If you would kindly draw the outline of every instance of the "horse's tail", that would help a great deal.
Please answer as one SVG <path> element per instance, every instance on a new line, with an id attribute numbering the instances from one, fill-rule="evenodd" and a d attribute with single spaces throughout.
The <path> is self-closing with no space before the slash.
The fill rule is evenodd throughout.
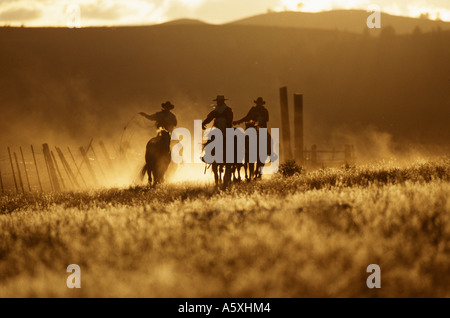
<path id="1" fill-rule="evenodd" d="M 146 173 L 148 173 L 148 168 L 147 164 L 144 164 L 144 165 L 141 170 L 140 172 L 141 180 L 144 178 Z"/>

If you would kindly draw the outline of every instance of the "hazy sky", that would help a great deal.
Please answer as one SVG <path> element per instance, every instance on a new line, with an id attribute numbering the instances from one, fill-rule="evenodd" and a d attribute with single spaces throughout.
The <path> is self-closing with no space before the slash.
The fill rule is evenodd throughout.
<path id="1" fill-rule="evenodd" d="M 269 9 L 274 11 L 293 10 L 313 12 L 336 9 L 366 9 L 371 4 L 378 4 L 382 11 L 393 14 L 417 17 L 422 13 L 429 12 L 430 18 L 434 19 L 438 16 L 445 21 L 450 21 L 450 0 L 305 0 L 301 1 L 293 0 L 0 0 L 0 25 L 53 26 L 68 26 L 70 15 L 74 16 L 79 9 L 81 26 L 105 25 L 153 24 L 180 18 L 187 18 L 198 19 L 211 23 L 222 23 L 253 15 L 267 12 Z"/>

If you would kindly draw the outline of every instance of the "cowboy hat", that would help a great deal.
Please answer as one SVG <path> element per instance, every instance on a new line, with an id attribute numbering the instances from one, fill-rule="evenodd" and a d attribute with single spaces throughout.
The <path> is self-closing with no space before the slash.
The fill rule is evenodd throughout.
<path id="1" fill-rule="evenodd" d="M 224 95 L 217 95 L 216 99 L 212 100 L 215 101 L 216 101 L 223 100 L 221 101 L 229 100 L 225 98 Z"/>
<path id="2" fill-rule="evenodd" d="M 168 101 L 164 103 L 161 104 L 163 105 L 161 105 L 163 109 L 169 110 L 174 109 L 175 106 L 169 101 Z"/>
<path id="3" fill-rule="evenodd" d="M 267 103 L 263 100 L 263 99 L 262 97 L 258 97 L 257 100 L 254 101 L 255 104 L 259 104 L 263 105 Z"/>

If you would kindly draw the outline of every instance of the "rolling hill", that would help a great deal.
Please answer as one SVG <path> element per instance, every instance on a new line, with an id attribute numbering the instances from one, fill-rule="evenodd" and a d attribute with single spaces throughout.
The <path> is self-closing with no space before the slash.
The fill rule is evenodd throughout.
<path id="1" fill-rule="evenodd" d="M 181 126 L 192 129 L 194 119 L 203 119 L 211 109 L 212 99 L 218 94 L 226 94 L 237 119 L 244 116 L 257 96 L 265 97 L 270 113 L 270 127 L 280 127 L 278 88 L 288 86 L 292 112 L 292 93 L 304 93 L 306 146 L 316 143 L 322 147 L 341 146 L 345 143 L 353 143 L 363 148 L 373 145 L 375 150 L 363 150 L 368 154 L 377 154 L 392 144 L 408 149 L 418 146 L 448 146 L 450 138 L 448 123 L 450 112 L 450 32 L 442 30 L 405 35 L 386 33 L 380 37 L 341 31 L 292 27 L 245 25 L 242 21 L 226 25 L 211 25 L 195 23 L 181 24 L 177 23 L 140 27 L 70 29 L 56 28 L 0 28 L 0 95 L 1 125 L 0 146 L 48 142 L 61 143 L 67 142 L 86 143 L 93 137 L 117 142 L 126 123 L 139 111 L 156 112 L 163 101 L 170 100 L 176 105 L 175 111 Z M 153 128 L 149 126 L 148 137 L 154 134 Z"/>
<path id="2" fill-rule="evenodd" d="M 232 22 L 230 23 L 236 25 L 251 26 L 289 27 L 328 30 L 335 30 L 359 33 L 368 30 L 366 23 L 367 19 L 371 13 L 360 10 L 335 10 L 315 13 L 303 12 L 273 12 L 259 15 Z M 390 15 L 386 13 L 381 13 L 381 29 L 371 29 L 370 33 L 379 34 L 383 28 L 389 26 L 393 27 L 398 34 L 404 34 L 413 33 L 417 27 L 423 32 L 430 32 L 439 28 L 443 30 L 450 30 L 450 22 L 438 21 L 421 18 L 414 18 Z"/>

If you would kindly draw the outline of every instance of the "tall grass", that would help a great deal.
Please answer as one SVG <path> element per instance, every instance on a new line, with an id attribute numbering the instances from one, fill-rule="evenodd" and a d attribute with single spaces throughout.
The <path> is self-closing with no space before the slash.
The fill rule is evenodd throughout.
<path id="1" fill-rule="evenodd" d="M 192 184 L 164 185 L 152 190 L 142 187 L 42 195 L 6 196 L 1 198 L 0 233 L 0 297 L 38 296 L 43 297 L 313 297 L 391 297 L 450 296 L 448 269 L 450 265 L 450 205 L 449 160 L 398 167 L 379 165 L 316 170 L 288 178 L 279 176 L 257 182 L 236 184 L 223 193 L 210 186 Z M 66 266 L 74 263 L 80 265 L 82 272 L 82 289 L 74 290 L 66 288 Z M 368 289 L 366 284 L 368 264 L 379 264 L 381 268 L 382 288 L 377 290 Z"/>

